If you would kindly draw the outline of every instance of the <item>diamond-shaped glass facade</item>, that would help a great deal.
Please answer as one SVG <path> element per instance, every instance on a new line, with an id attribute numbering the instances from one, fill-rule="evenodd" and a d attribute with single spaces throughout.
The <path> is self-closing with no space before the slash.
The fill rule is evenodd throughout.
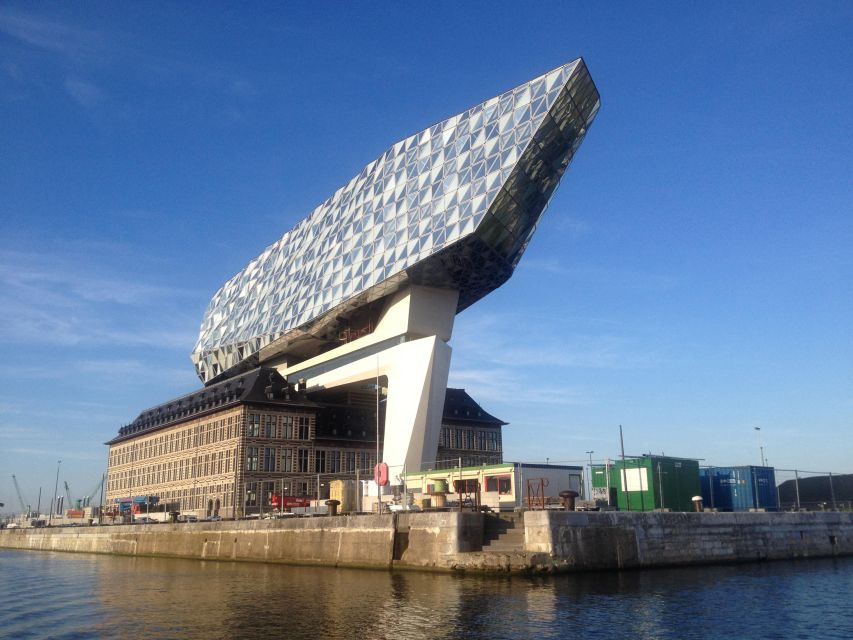
<path id="1" fill-rule="evenodd" d="M 460 311 L 505 282 L 520 258 L 541 215 L 599 108 L 599 96 L 582 59 L 575 60 L 396 143 L 232 278 L 214 295 L 206 311 L 192 357 L 201 380 L 209 382 L 257 363 L 260 350 L 300 333 L 315 335 L 342 313 L 384 296 L 409 283 L 458 289 Z"/>

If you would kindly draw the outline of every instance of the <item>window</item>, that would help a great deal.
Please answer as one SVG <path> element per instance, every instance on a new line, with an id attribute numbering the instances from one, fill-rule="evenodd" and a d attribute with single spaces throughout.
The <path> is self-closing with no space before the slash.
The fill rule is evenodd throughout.
<path id="1" fill-rule="evenodd" d="M 464 441 L 464 448 L 469 450 L 474 449 L 474 432 L 471 430 L 465 430 L 464 435 L 465 440 Z"/>
<path id="2" fill-rule="evenodd" d="M 304 473 L 309 472 L 309 451 L 305 449 L 299 449 L 297 453 L 298 463 L 298 471 Z"/>
<path id="3" fill-rule="evenodd" d="M 290 449 L 283 449 L 281 453 L 281 465 L 280 470 L 284 472 L 294 472 L 294 450 Z"/>
<path id="4" fill-rule="evenodd" d="M 485 479 L 486 491 L 493 492 L 497 492 L 502 495 L 506 495 L 511 494 L 512 490 L 511 475 L 503 475 L 501 476 L 487 476 Z"/>
<path id="5" fill-rule="evenodd" d="M 498 445 L 498 434 L 495 432 L 490 432 L 487 434 L 488 438 L 488 451 L 495 451 L 499 450 Z"/>
<path id="6" fill-rule="evenodd" d="M 275 471 L 275 449 L 273 448 L 265 447 L 263 451 L 263 463 L 262 470 L 264 471 L 271 472 Z"/>
<path id="7" fill-rule="evenodd" d="M 270 415 L 266 415 L 265 417 L 263 434 L 265 438 L 276 438 L 276 421 L 275 416 Z"/>
<path id="8" fill-rule="evenodd" d="M 305 440 L 310 439 L 310 431 L 309 416 L 300 416 L 298 419 L 298 439 Z"/>
<path id="9" fill-rule="evenodd" d="M 271 504 L 272 495 L 276 492 L 274 480 L 265 482 L 259 483 L 260 488 L 263 502 L 264 506 L 270 506 Z"/>
<path id="10" fill-rule="evenodd" d="M 454 491 L 457 493 L 473 493 L 477 491 L 479 485 L 478 480 L 474 479 L 464 479 L 460 480 L 453 480 Z"/>
<path id="11" fill-rule="evenodd" d="M 357 454 L 358 458 L 357 459 L 357 465 L 358 469 L 365 470 L 370 469 L 369 458 L 367 453 L 362 451 Z"/>
<path id="12" fill-rule="evenodd" d="M 256 447 L 247 447 L 247 461 L 246 470 L 251 471 L 257 471 L 258 467 L 259 449 Z"/>
<path id="13" fill-rule="evenodd" d="M 354 472 L 356 469 L 356 452 L 352 451 L 347 451 L 344 455 L 344 462 L 345 464 L 344 471 L 349 472 Z"/>
<path id="14" fill-rule="evenodd" d="M 258 437 L 260 434 L 260 414 L 249 414 L 248 420 L 247 431 L 247 437 Z"/>
<path id="15" fill-rule="evenodd" d="M 283 439 L 294 439 L 294 420 L 293 416 L 284 416 L 282 419 L 282 423 Z"/>
<path id="16" fill-rule="evenodd" d="M 463 433 L 461 429 L 453 429 L 453 448 L 460 449 L 462 448 L 462 433 Z"/>
<path id="17" fill-rule="evenodd" d="M 341 451 L 329 451 L 330 456 L 329 463 L 329 472 L 334 473 L 338 473 L 342 471 L 341 464 Z"/>
<path id="18" fill-rule="evenodd" d="M 327 452 L 324 450 L 317 450 L 315 453 L 315 471 L 318 473 L 323 473 L 327 472 L 326 466 L 327 458 Z"/>
<path id="19" fill-rule="evenodd" d="M 249 483 L 246 488 L 246 492 L 245 503 L 246 506 L 257 506 L 257 483 Z"/>

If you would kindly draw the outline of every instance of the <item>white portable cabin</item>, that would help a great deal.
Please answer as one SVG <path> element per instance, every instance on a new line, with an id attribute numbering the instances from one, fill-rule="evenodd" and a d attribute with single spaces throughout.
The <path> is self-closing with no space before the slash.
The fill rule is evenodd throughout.
<path id="1" fill-rule="evenodd" d="M 559 493 L 568 490 L 582 493 L 582 466 L 518 463 L 507 462 L 499 464 L 470 467 L 460 467 L 405 474 L 406 490 L 412 492 L 416 503 L 423 504 L 426 497 L 432 507 L 449 506 L 458 506 L 460 497 L 455 488 L 459 481 L 464 500 L 466 492 L 469 496 L 476 486 L 472 481 L 478 481 L 480 490 L 480 504 L 495 510 L 512 510 L 517 507 L 527 506 L 556 505 L 560 502 Z"/>

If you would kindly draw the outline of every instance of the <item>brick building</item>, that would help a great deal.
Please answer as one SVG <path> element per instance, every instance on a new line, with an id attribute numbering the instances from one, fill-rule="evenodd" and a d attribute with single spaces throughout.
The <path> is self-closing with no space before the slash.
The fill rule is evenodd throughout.
<path id="1" fill-rule="evenodd" d="M 437 455 L 437 469 L 458 465 L 461 457 L 463 467 L 477 466 L 485 464 L 498 464 L 503 463 L 502 428 L 506 423 L 488 413 L 463 389 L 447 388 Z"/>
<path id="2" fill-rule="evenodd" d="M 269 505 L 273 493 L 294 496 L 316 497 L 319 483 L 333 476 L 345 476 L 375 465 L 375 414 L 360 408 L 316 403 L 287 383 L 274 369 L 260 368 L 143 411 L 132 423 L 121 428 L 117 437 L 108 442 L 107 505 L 136 496 L 154 496 L 174 510 L 194 511 L 201 515 L 233 516 L 236 503 L 238 516 L 258 511 L 260 504 Z"/>
<path id="3" fill-rule="evenodd" d="M 274 368 L 260 368 L 145 410 L 109 442 L 106 505 L 138 503 L 146 496 L 157 496 L 158 509 L 193 512 L 200 516 L 234 517 L 245 515 L 271 509 L 273 495 L 308 498 L 327 497 L 331 479 L 371 478 L 376 458 L 376 433 L 384 435 L 384 404 L 380 404 L 377 426 L 374 393 L 357 391 L 307 394 L 290 385 Z M 487 413 L 462 389 L 448 389 L 436 466 L 457 465 L 461 456 L 464 465 L 502 463 L 501 428 L 505 423 Z"/>

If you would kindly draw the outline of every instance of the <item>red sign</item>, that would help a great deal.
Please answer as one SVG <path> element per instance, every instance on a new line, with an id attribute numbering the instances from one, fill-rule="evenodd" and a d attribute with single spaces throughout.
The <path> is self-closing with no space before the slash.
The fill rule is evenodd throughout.
<path id="1" fill-rule="evenodd" d="M 388 485 L 389 481 L 389 469 L 387 464 L 383 462 L 375 465 L 374 470 L 374 480 L 378 486 L 384 486 Z"/>
<path id="2" fill-rule="evenodd" d="M 310 498 L 303 497 L 285 496 L 280 496 L 280 504 L 281 508 L 306 507 L 310 506 Z M 275 503 L 272 504 L 275 506 Z"/>

